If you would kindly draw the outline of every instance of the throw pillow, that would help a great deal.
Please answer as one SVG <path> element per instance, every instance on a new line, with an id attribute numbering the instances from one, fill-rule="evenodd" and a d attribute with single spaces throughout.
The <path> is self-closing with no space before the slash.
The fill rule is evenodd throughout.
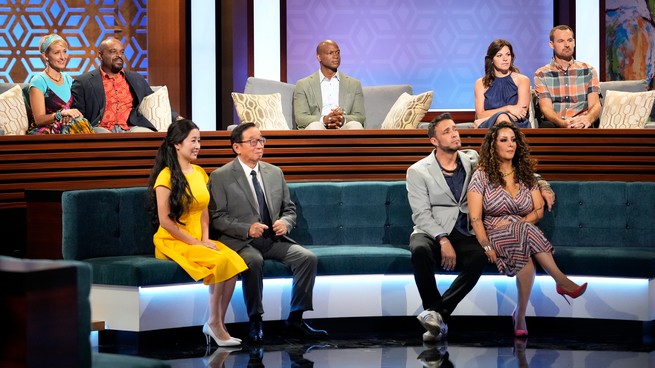
<path id="1" fill-rule="evenodd" d="M 232 96 L 240 122 L 254 122 L 259 129 L 264 130 L 289 130 L 289 127 L 284 117 L 280 93 L 268 94 L 261 95 L 236 93 L 233 91 Z"/>
<path id="2" fill-rule="evenodd" d="M 23 92 L 19 85 L 16 85 L 0 95 L 0 129 L 4 130 L 6 135 L 25 135 L 28 128 L 28 119 Z"/>
<path id="3" fill-rule="evenodd" d="M 167 131 L 172 121 L 171 107 L 166 85 L 161 87 L 154 92 L 154 93 L 144 97 L 138 109 L 139 112 L 154 125 L 157 131 Z"/>
<path id="4" fill-rule="evenodd" d="M 624 92 L 609 90 L 604 100 L 603 109 L 601 115 L 599 128 L 617 128 L 621 129 L 630 128 L 644 128 L 648 120 L 655 101 L 655 91 L 639 92 Z"/>
<path id="5" fill-rule="evenodd" d="M 398 98 L 386 116 L 381 126 L 382 129 L 413 129 L 417 128 L 422 119 L 430 107 L 433 97 L 433 91 L 429 91 L 418 95 L 411 95 L 405 92 Z"/>

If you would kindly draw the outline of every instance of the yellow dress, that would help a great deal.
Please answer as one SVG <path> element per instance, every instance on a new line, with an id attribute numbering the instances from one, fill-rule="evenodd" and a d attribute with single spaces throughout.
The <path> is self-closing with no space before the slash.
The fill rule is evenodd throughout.
<path id="1" fill-rule="evenodd" d="M 206 285 L 221 282 L 231 278 L 247 269 L 245 262 L 238 254 L 221 242 L 213 241 L 217 245 L 218 251 L 199 245 L 190 245 L 175 238 L 160 225 L 153 238 L 156 258 L 173 260 L 178 264 L 196 281 L 203 279 Z M 181 229 L 200 241 L 202 237 L 201 216 L 204 209 L 208 207 L 210 196 L 207 186 L 208 177 L 205 171 L 197 165 L 193 165 L 194 172 L 185 176 L 195 199 L 180 219 L 185 225 L 177 223 Z M 170 168 L 164 168 L 157 177 L 154 187 L 162 186 L 171 189 Z"/>

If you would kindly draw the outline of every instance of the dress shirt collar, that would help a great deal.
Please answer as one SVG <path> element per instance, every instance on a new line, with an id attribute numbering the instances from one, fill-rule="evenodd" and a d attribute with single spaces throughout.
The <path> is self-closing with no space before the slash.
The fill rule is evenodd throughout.
<path id="1" fill-rule="evenodd" d="M 575 61 L 576 60 L 572 58 L 570 62 L 567 65 L 566 69 L 564 69 L 561 65 L 556 62 L 554 57 L 552 57 L 550 65 L 558 70 L 567 71 L 571 68 L 570 67 L 574 65 Z"/>
<path id="2" fill-rule="evenodd" d="M 319 74 L 321 78 L 320 79 L 321 82 L 326 81 L 331 81 L 331 79 L 329 79 L 324 75 L 320 69 L 319 70 Z M 337 71 L 334 76 L 333 79 L 335 79 L 338 81 L 340 81 L 339 74 L 339 72 Z"/>
<path id="3" fill-rule="evenodd" d="M 247 165 L 241 161 L 237 158 L 237 160 L 241 166 L 245 173 L 247 178 L 250 178 L 251 176 L 251 171 L 254 170 L 256 171 L 258 176 L 260 175 L 259 167 L 259 163 L 258 162 L 254 168 L 251 168 Z"/>

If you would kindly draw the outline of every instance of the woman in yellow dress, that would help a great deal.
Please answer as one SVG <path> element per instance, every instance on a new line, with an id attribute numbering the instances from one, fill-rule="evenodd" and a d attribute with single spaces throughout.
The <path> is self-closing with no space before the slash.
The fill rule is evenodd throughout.
<path id="1" fill-rule="evenodd" d="M 209 286 L 209 320 L 202 326 L 209 345 L 211 336 L 219 346 L 235 346 L 241 344 L 241 340 L 230 336 L 224 323 L 225 315 L 235 287 L 236 275 L 247 269 L 246 264 L 238 254 L 223 244 L 209 239 L 209 219 L 208 206 L 210 195 L 207 188 L 208 176 L 200 166 L 192 164 L 197 158 L 200 148 L 200 133 L 196 124 L 186 119 L 172 124 L 168 129 L 166 138 L 159 148 L 149 180 L 150 205 L 153 216 L 159 227 L 153 238 L 155 249 L 155 256 L 160 259 L 169 259 L 175 261 L 195 280 L 203 279 L 205 284 Z"/>

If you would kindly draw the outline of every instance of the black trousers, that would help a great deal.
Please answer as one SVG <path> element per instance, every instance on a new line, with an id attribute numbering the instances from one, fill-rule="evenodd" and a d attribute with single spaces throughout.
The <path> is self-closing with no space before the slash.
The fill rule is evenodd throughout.
<path id="1" fill-rule="evenodd" d="M 425 234 L 413 234 L 410 239 L 410 248 L 415 280 L 422 302 L 424 309 L 431 309 L 440 313 L 446 321 L 458 304 L 473 288 L 481 276 L 487 262 L 487 258 L 482 248 L 474 236 L 466 236 L 454 230 L 448 237 L 456 253 L 456 264 L 455 271 L 460 273 L 442 296 L 438 290 L 434 272 L 436 267 L 441 267 L 441 247 L 435 239 Z"/>

